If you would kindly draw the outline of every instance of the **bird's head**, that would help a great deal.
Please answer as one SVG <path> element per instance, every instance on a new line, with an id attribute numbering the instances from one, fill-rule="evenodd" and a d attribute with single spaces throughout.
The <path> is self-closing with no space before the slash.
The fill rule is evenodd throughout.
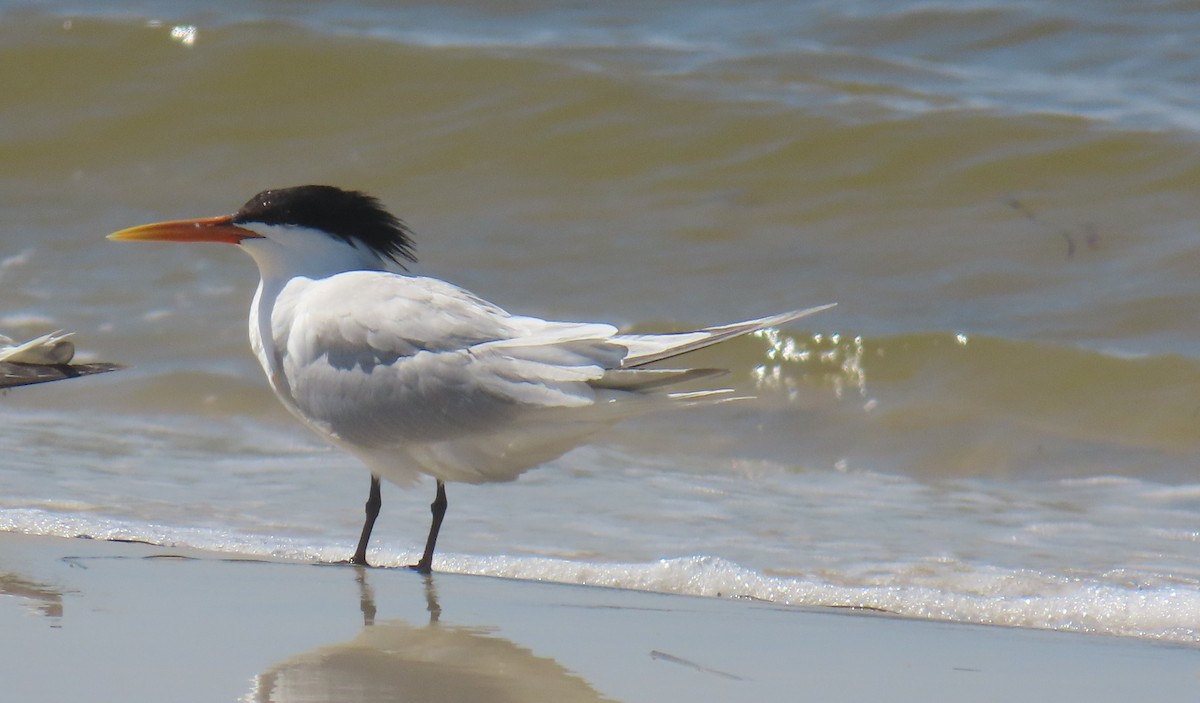
<path id="1" fill-rule="evenodd" d="M 400 220 L 390 213 L 374 198 L 359 192 L 319 184 L 261 191 L 233 214 L 215 217 L 163 222 L 129 228 L 109 235 L 109 239 L 128 241 L 220 242 L 239 245 L 254 257 L 263 271 L 279 268 L 300 273 L 312 268 L 329 270 L 384 269 L 416 261 L 410 232 Z"/>

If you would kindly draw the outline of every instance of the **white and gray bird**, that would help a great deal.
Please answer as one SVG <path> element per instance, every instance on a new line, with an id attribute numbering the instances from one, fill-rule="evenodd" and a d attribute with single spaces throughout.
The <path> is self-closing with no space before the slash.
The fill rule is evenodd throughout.
<path id="1" fill-rule="evenodd" d="M 109 239 L 228 243 L 238 246 L 254 259 L 262 276 L 248 316 L 250 344 L 277 396 L 294 415 L 323 438 L 358 457 L 372 472 L 365 524 L 351 563 L 366 564 L 368 540 L 381 503 L 379 478 L 407 486 L 424 474 L 436 479 L 433 519 L 422 558 L 413 568 L 428 574 L 446 503 L 444 482 L 480 483 L 512 480 L 528 469 L 558 457 L 616 421 L 644 411 L 719 397 L 725 389 L 671 394 L 669 387 L 720 372 L 709 369 L 646 367 L 653 363 L 761 329 L 782 325 L 832 306 L 828 305 L 688 332 L 660 334 L 623 334 L 610 324 L 549 321 L 510 313 L 446 281 L 408 274 L 403 264 L 415 261 L 410 231 L 371 196 L 330 186 L 308 185 L 260 192 L 233 215 L 150 224 L 115 232 Z"/>
<path id="2" fill-rule="evenodd" d="M 0 389 L 55 381 L 122 369 L 122 365 L 109 363 L 70 364 L 76 352 L 73 342 L 69 338 L 74 334 L 58 330 L 21 343 L 0 334 Z"/>

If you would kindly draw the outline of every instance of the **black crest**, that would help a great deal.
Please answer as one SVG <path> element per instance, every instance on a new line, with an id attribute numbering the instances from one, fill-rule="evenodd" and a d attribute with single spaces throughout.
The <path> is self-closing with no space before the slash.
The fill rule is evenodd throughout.
<path id="1" fill-rule="evenodd" d="M 400 220 L 390 213 L 374 198 L 361 192 L 344 190 L 333 186 L 306 185 L 302 186 L 262 191 L 252 198 L 234 215 L 234 223 L 260 223 L 272 225 L 294 225 L 319 230 L 357 246 L 364 246 L 381 256 L 402 264 L 401 259 L 416 263 L 414 247 L 409 230 Z"/>

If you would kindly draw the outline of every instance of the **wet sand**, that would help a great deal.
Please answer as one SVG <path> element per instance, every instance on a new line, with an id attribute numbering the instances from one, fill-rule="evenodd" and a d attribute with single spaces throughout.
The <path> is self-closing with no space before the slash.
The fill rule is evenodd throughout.
<path id="1" fill-rule="evenodd" d="M 5 699 L 25 701 L 576 701 L 844 701 L 1013 700 L 1128 701 L 1153 693 L 1156 701 L 1193 701 L 1200 688 L 1200 649 L 1131 639 L 934 622 L 861 611 L 792 608 L 739 600 L 687 597 L 439 573 L 427 578 L 405 570 L 249 560 L 159 546 L 0 533 L 0 673 Z"/>

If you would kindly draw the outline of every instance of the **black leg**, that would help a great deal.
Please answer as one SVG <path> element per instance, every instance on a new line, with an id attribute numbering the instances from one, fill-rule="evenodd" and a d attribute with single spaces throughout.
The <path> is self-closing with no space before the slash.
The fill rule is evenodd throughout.
<path id="1" fill-rule="evenodd" d="M 424 553 L 420 561 L 411 567 L 418 572 L 424 574 L 431 573 L 432 560 L 438 535 L 448 504 L 443 481 L 437 479 L 437 491 L 435 499 L 431 504 L 432 522 Z"/>
<path id="2" fill-rule="evenodd" d="M 379 477 L 372 474 L 369 497 L 365 505 L 366 516 L 362 532 L 355 553 L 349 563 L 368 567 L 366 552 L 372 530 L 381 508 L 381 500 L 380 481 Z"/>

